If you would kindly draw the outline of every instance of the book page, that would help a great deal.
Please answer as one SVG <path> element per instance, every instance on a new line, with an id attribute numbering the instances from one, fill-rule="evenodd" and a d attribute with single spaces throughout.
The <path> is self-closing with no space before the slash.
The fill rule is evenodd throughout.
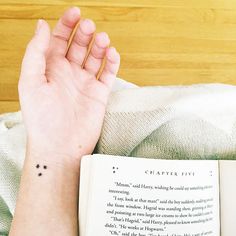
<path id="1" fill-rule="evenodd" d="M 219 190 L 218 161 L 178 160 L 164 160 L 124 157 L 116 157 L 101 155 L 94 155 L 92 156 L 83 158 L 81 167 L 83 170 L 83 162 L 90 162 L 92 166 L 90 178 L 90 184 L 88 194 L 85 198 L 88 199 L 87 208 L 87 215 L 80 214 L 80 220 L 87 223 L 80 226 L 80 236 L 92 236 L 99 235 L 106 236 L 110 235 L 129 236 L 220 236 L 219 229 Z M 82 219 L 86 216 L 86 220 Z"/>
<path id="2" fill-rule="evenodd" d="M 223 161 L 219 161 L 220 175 L 220 197 L 221 225 L 221 236 L 235 236 L 236 234 L 236 161 L 232 161 L 227 160 Z"/>
<path id="3" fill-rule="evenodd" d="M 88 161 L 83 161 L 83 168 L 81 168 L 80 173 L 80 177 L 79 196 L 79 204 L 78 209 L 79 211 L 78 216 L 80 220 L 79 221 L 79 231 L 80 231 L 79 235 L 85 235 L 86 226 L 87 222 L 87 215 L 88 211 L 87 210 L 89 205 L 88 204 L 89 199 L 88 199 L 91 180 L 90 176 L 92 175 L 92 163 L 91 163 Z M 89 155 L 88 158 L 90 157 Z"/>

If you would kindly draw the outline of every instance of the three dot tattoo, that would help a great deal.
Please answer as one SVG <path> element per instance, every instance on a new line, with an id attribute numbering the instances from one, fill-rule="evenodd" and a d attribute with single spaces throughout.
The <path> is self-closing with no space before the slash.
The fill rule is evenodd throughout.
<path id="1" fill-rule="evenodd" d="M 36 168 L 39 169 L 40 167 L 39 163 L 38 165 L 37 163 Z M 43 169 L 47 169 L 47 166 L 45 165 L 43 165 Z M 42 176 L 42 175 L 41 171 L 39 174 L 38 172 L 38 176 Z"/>

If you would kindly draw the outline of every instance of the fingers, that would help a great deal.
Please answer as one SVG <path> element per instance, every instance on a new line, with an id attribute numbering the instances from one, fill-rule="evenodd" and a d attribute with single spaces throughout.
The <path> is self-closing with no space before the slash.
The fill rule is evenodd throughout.
<path id="1" fill-rule="evenodd" d="M 111 89 L 118 72 L 120 64 L 120 56 L 119 54 L 114 47 L 111 47 L 106 50 L 106 63 L 104 68 L 99 79 L 99 80 Z"/>
<path id="2" fill-rule="evenodd" d="M 89 45 L 93 37 L 93 35 L 96 29 L 96 27 L 93 21 L 88 19 L 84 19 L 86 20 L 81 20 L 80 24 L 76 31 L 76 32 L 72 41 L 66 57 L 67 57 L 68 60 L 77 64 L 81 67 L 83 63 L 87 54 Z"/>
<path id="3" fill-rule="evenodd" d="M 65 56 L 67 51 L 67 46 L 71 35 L 73 31 L 73 30 L 80 19 L 80 9 L 76 7 L 73 7 L 67 10 L 66 10 L 62 17 L 59 20 L 52 33 L 52 35 L 50 45 L 50 49 L 49 54 L 60 55 Z"/>
<path id="4" fill-rule="evenodd" d="M 101 67 L 104 56 L 105 56 L 106 50 L 110 43 L 110 40 L 108 36 L 105 32 L 100 33 L 96 34 L 95 39 L 93 44 L 89 55 L 86 61 L 85 66 L 84 68 L 89 72 L 95 76 L 96 76 L 99 71 L 100 67 Z"/>
<path id="5" fill-rule="evenodd" d="M 46 82 L 46 78 L 44 77 L 46 66 L 46 53 L 49 47 L 50 37 L 50 30 L 49 26 L 46 21 L 42 20 L 39 20 L 37 26 L 36 32 L 34 36 L 28 45 L 23 59 L 19 84 L 23 83 L 26 84 L 30 84 L 34 86 L 38 86 L 36 85 L 43 82 Z"/>

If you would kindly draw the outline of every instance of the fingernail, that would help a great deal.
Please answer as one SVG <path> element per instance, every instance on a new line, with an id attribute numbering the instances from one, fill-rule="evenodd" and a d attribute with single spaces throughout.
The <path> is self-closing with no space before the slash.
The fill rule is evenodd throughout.
<path id="1" fill-rule="evenodd" d="M 42 20 L 40 18 L 37 23 L 36 31 L 36 35 L 38 33 L 40 29 L 42 24 Z"/>

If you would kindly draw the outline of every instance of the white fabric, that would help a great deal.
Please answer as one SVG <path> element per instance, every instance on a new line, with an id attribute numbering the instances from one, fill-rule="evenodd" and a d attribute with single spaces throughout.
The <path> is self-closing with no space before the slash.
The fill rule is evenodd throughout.
<path id="1" fill-rule="evenodd" d="M 193 159 L 235 159 L 236 153 L 236 86 L 220 84 L 201 84 L 189 86 L 164 86 L 144 87 L 136 89 L 128 89 L 119 91 L 111 95 L 108 105 L 103 128 L 100 138 L 96 148 L 96 152 L 115 155 L 140 156 L 156 158 Z"/>

